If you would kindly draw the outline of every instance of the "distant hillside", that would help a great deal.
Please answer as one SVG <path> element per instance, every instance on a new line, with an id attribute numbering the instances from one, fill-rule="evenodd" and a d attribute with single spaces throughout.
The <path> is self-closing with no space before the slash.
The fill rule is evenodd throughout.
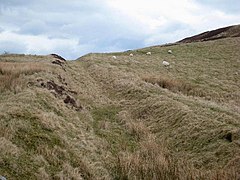
<path id="1" fill-rule="evenodd" d="M 236 25 L 234 26 L 230 26 L 222 28 L 216 29 L 217 30 L 207 31 L 205 32 L 194 36 L 185 38 L 183 40 L 177 41 L 180 43 L 186 43 L 202 41 L 206 41 L 219 39 L 231 37 L 240 37 L 240 25 Z"/>
<path id="2" fill-rule="evenodd" d="M 201 42 L 181 43 L 168 46 L 160 46 L 148 47 L 127 52 L 111 53 L 90 53 L 74 61 L 67 61 L 59 55 L 53 54 L 46 56 L 8 54 L 0 55 L 0 178 L 5 177 L 10 180 L 43 179 L 71 179 L 75 180 L 84 179 L 110 179 L 129 180 L 134 179 L 145 180 L 149 179 L 172 180 L 178 179 L 183 180 L 189 179 L 198 180 L 240 180 L 240 174 L 240 37 L 234 37 Z M 170 66 L 162 65 L 163 60 L 168 61 Z M 145 55 L 150 51 L 152 55 Z"/>

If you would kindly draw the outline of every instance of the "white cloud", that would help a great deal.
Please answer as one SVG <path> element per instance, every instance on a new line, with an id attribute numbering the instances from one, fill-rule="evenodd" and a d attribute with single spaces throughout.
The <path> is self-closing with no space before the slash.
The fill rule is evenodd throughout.
<path id="1" fill-rule="evenodd" d="M 7 47 L 11 47 L 15 44 L 17 44 L 17 46 L 24 47 L 24 53 L 29 54 L 49 54 L 54 52 L 59 53 L 65 54 L 66 55 L 70 55 L 71 53 L 75 54 L 79 51 L 77 50 L 81 51 L 81 46 L 78 45 L 78 41 L 70 39 L 58 39 L 60 38 L 53 39 L 49 39 L 48 37 L 41 35 L 37 36 L 31 35 L 26 35 L 18 34 L 11 32 L 2 32 L 0 35 L 0 42 L 5 42 L 6 48 L 4 51 L 7 51 L 11 53 L 16 53 L 14 49 L 10 50 L 12 49 L 7 48 Z M 16 47 L 14 47 L 18 49 L 20 48 Z M 69 51 L 70 49 L 70 52 L 66 52 Z"/>
<path id="2" fill-rule="evenodd" d="M 89 52 L 100 52 L 124 50 L 177 41 L 183 38 L 203 31 L 234 24 L 240 23 L 240 6 L 236 7 L 232 5 L 233 1 L 238 4 L 237 0 L 231 0 L 228 4 L 225 0 L 220 0 L 224 6 L 219 4 L 216 0 L 210 2 L 206 0 L 170 0 L 166 1 L 160 0 L 93 0 L 85 1 L 73 0 L 69 1 L 61 0 L 32 0 L 28 2 L 24 0 L 0 0 L 0 52 L 6 50 L 12 52 L 16 52 L 40 54 L 58 53 L 68 58 L 72 59 Z"/>
<path id="3" fill-rule="evenodd" d="M 112 1 L 108 0 L 108 5 L 116 10 L 116 12 L 126 19 L 130 19 L 130 21 L 135 21 L 142 26 L 142 28 L 146 33 L 156 35 L 155 33 L 160 31 L 167 26 L 172 23 L 183 24 L 187 25 L 187 28 L 191 27 L 191 29 L 197 31 L 200 27 L 201 32 L 204 28 L 216 28 L 222 26 L 226 26 L 230 24 L 236 24 L 240 22 L 240 15 L 232 14 L 228 14 L 215 8 L 210 7 L 192 0 L 183 0 L 179 1 L 171 0 L 166 1 L 160 0 L 141 0 L 143 1 L 135 0 L 130 1 L 128 0 L 118 0 Z M 240 13 L 240 6 L 239 11 Z"/>
<path id="4" fill-rule="evenodd" d="M 132 1 L 126 0 L 119 0 L 111 1 L 109 0 L 108 3 L 110 7 L 114 8 L 117 12 L 122 13 L 122 15 L 132 19 L 138 22 L 144 26 L 146 27 L 147 31 L 155 30 L 160 27 L 163 26 L 170 21 L 176 21 L 184 23 L 189 23 L 193 21 L 194 21 L 194 15 L 191 14 L 192 11 L 198 10 L 198 8 L 192 1 L 186 0 L 178 1 L 170 0 L 166 1 L 156 0 L 147 0 L 143 1 L 133 0 Z"/>

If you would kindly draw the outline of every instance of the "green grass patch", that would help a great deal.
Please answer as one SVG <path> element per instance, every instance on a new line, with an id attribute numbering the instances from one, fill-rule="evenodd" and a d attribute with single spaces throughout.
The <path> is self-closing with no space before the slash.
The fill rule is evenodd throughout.
<path id="1" fill-rule="evenodd" d="M 56 104 L 52 104 L 57 101 L 53 99 L 54 98 L 45 93 L 44 94 L 40 93 L 38 93 L 37 96 L 36 104 L 37 103 L 39 104 L 39 108 L 44 110 L 45 111 L 49 112 L 53 112 L 57 115 L 63 117 L 65 117 L 63 113 L 57 108 Z"/>
<path id="2" fill-rule="evenodd" d="M 48 145 L 49 147 L 53 147 L 57 145 L 59 146 L 63 146 L 63 144 L 60 140 L 60 139 L 52 130 L 48 129 L 45 128 L 39 121 L 38 117 L 34 116 L 35 115 L 28 111 L 24 111 L 22 112 L 17 112 L 11 116 L 13 117 L 11 118 L 15 118 L 16 120 L 25 122 L 27 125 L 20 128 L 16 131 L 13 142 L 17 145 L 23 147 L 25 150 L 30 151 L 36 151 L 38 147 L 42 144 L 44 145 Z"/>
<path id="3" fill-rule="evenodd" d="M 133 136 L 126 131 L 122 125 L 123 125 L 119 120 L 118 116 L 117 115 L 121 108 L 112 106 L 108 106 L 106 107 L 96 108 L 92 111 L 93 119 L 94 117 L 93 127 L 96 134 L 102 138 L 106 139 L 106 140 L 109 144 L 111 152 L 115 154 L 122 150 L 130 150 L 130 151 L 134 149 L 136 145 L 136 142 Z"/>

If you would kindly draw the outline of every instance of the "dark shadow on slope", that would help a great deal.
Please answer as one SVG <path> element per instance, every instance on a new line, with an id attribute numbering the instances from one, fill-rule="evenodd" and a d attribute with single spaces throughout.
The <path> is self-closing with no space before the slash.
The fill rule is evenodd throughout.
<path id="1" fill-rule="evenodd" d="M 206 41 L 219 39 L 231 37 L 240 37 L 240 25 L 236 25 L 238 26 L 230 26 L 222 28 L 216 29 L 217 30 L 207 31 L 205 32 L 194 36 L 185 38 L 177 42 L 180 43 L 189 43 L 193 42 Z"/>

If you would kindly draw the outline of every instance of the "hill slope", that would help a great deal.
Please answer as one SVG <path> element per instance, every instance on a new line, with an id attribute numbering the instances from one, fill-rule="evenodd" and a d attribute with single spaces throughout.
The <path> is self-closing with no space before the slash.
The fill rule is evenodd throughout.
<path id="1" fill-rule="evenodd" d="M 205 32 L 194 36 L 185 38 L 185 39 L 179 41 L 179 43 L 186 43 L 202 41 L 206 41 L 219 39 L 231 37 L 240 37 L 240 25 L 236 25 L 234 26 L 230 26 L 222 28 L 221 28 L 214 30 Z"/>
<path id="2" fill-rule="evenodd" d="M 200 179 L 239 179 L 240 161 L 240 107 L 240 64 L 239 37 L 211 41 L 182 44 L 165 47 L 158 46 L 140 49 L 131 52 L 134 56 L 130 57 L 129 52 L 102 54 L 89 54 L 74 61 L 64 61 L 53 56 L 7 55 L 0 55 L 0 175 L 12 179 L 149 179 Z M 170 62 L 170 67 L 165 67 L 161 64 L 164 59 Z M 149 51 L 153 52 L 151 56 L 145 54 Z M 170 47 L 172 54 L 166 53 Z M 113 59 L 114 54 L 118 59 Z"/>

